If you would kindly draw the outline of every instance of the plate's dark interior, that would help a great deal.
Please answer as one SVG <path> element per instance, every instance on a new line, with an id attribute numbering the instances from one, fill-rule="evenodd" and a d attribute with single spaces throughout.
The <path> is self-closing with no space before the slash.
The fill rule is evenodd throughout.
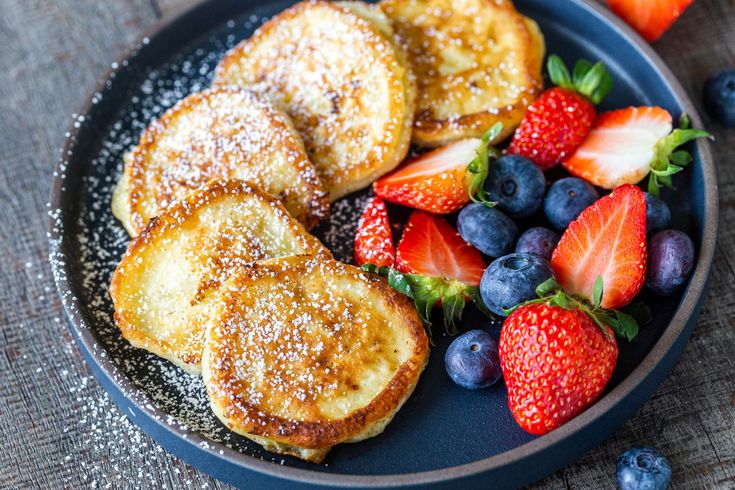
<path id="1" fill-rule="evenodd" d="M 61 206 L 64 234 L 62 249 L 67 258 L 71 293 L 79 298 L 81 318 L 122 374 L 149 397 L 148 401 L 172 416 L 168 423 L 182 424 L 203 435 L 258 458 L 317 471 L 356 474 L 391 474 L 437 469 L 480 460 L 518 446 L 533 439 L 515 424 L 506 406 L 505 389 L 502 385 L 476 392 L 461 389 L 450 381 L 443 368 L 443 356 L 450 339 L 437 334 L 430 363 L 414 394 L 382 435 L 368 441 L 334 448 L 325 465 L 317 466 L 263 452 L 258 446 L 225 430 L 210 413 L 201 381 L 189 377 L 165 361 L 126 345 L 115 328 L 107 287 L 112 272 L 129 239 L 110 212 L 111 190 L 121 171 L 123 152 L 135 143 L 144 127 L 179 99 L 192 92 L 205 88 L 222 53 L 254 30 L 266 18 L 280 11 L 291 2 L 269 2 L 267 6 L 251 7 L 257 2 L 217 2 L 204 14 L 163 30 L 154 41 L 145 40 L 129 61 L 113 67 L 114 75 L 97 94 L 90 112 L 76 121 L 80 129 L 74 153 L 68 159 Z M 581 57 L 604 60 L 615 77 L 615 88 L 602 107 L 613 108 L 629 105 L 658 104 L 677 114 L 681 111 L 670 88 L 629 44 L 621 44 L 611 28 L 603 29 L 583 15 L 580 7 L 572 5 L 564 14 L 552 11 L 554 2 L 519 0 L 517 6 L 539 22 L 547 40 L 548 51 L 562 55 L 568 62 Z M 680 189 L 663 194 L 672 209 L 675 227 L 689 232 L 699 244 L 704 204 L 700 166 L 696 163 L 677 179 Z M 619 363 L 610 389 L 635 368 L 666 327 L 677 306 L 679 297 L 668 299 L 649 298 L 656 321 L 644 329 L 636 343 L 622 345 Z M 341 260 L 351 260 L 354 229 L 366 192 L 360 193 L 333 204 L 333 219 L 318 228 L 318 234 Z M 487 328 L 496 336 L 499 328 L 470 307 L 463 328 Z M 400 209 L 391 208 L 395 216 L 404 216 Z M 146 397 L 130 393 L 143 402 Z"/>

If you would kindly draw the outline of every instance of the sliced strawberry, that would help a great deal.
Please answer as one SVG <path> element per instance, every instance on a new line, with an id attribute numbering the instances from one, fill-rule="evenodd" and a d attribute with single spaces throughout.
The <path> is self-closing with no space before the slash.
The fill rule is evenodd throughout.
<path id="1" fill-rule="evenodd" d="M 393 267 L 395 259 L 395 253 L 390 225 L 385 202 L 380 197 L 373 197 L 368 202 L 359 221 L 354 246 L 354 256 L 356 265 L 370 264 Z"/>
<path id="2" fill-rule="evenodd" d="M 396 252 L 396 269 L 388 267 L 364 266 L 366 270 L 386 277 L 389 285 L 412 298 L 423 321 L 430 327 L 429 319 L 432 309 L 439 304 L 443 307 L 445 327 L 450 334 L 458 333 L 456 323 L 460 320 L 466 301 L 472 299 L 485 314 L 490 315 L 480 298 L 478 285 L 485 269 L 485 265 L 479 252 L 463 241 L 456 230 L 439 217 L 420 211 L 414 211 L 410 217 Z"/>
<path id="3" fill-rule="evenodd" d="M 458 211 L 470 201 L 469 188 L 474 176 L 468 169 L 469 164 L 477 157 L 479 148 L 485 143 L 479 138 L 470 138 L 459 141 L 424 154 L 408 162 L 394 172 L 376 181 L 373 186 L 376 195 L 390 202 L 438 214 L 445 214 Z"/>
<path id="4" fill-rule="evenodd" d="M 571 173 L 603 188 L 612 189 L 625 183 L 636 184 L 653 172 L 649 186 L 650 193 L 658 194 L 658 188 L 662 185 L 671 185 L 671 176 L 679 171 L 691 161 L 691 156 L 685 151 L 675 151 L 676 147 L 695 138 L 709 136 L 708 132 L 685 128 L 688 123 L 684 120 L 684 127 L 673 131 L 672 116 L 665 110 L 659 107 L 629 107 L 600 114 L 586 139 L 573 155 L 563 162 L 563 166 Z"/>
<path id="5" fill-rule="evenodd" d="M 509 153 L 524 156 L 544 170 L 551 168 L 572 154 L 584 140 L 593 124 L 596 114 L 595 106 L 606 96 L 612 86 L 612 78 L 600 61 L 594 65 L 584 60 L 578 60 L 571 75 L 559 56 L 551 55 L 548 61 L 547 70 L 552 82 L 557 86 L 547 90 L 529 107 L 508 148 Z"/>
<path id="6" fill-rule="evenodd" d="M 564 233 L 552 256 L 551 262 L 556 278 L 566 292 L 582 297 L 593 303 L 595 294 L 595 284 L 600 276 L 604 286 L 600 306 L 606 309 L 616 309 L 629 304 L 642 288 L 645 279 L 647 250 L 646 245 L 646 205 L 644 193 L 635 186 L 627 184 L 617 188 L 610 194 L 600 199 L 583 211 Z"/>
<path id="7" fill-rule="evenodd" d="M 485 264 L 481 256 L 480 252 L 464 241 L 456 230 L 441 218 L 421 211 L 414 211 L 410 217 L 402 237 L 398 245 L 396 255 L 396 269 L 405 273 L 419 274 L 432 277 L 439 277 L 458 280 L 462 283 L 475 286 L 479 284 L 485 269 Z"/>
<path id="8" fill-rule="evenodd" d="M 654 41 L 661 37 L 694 0 L 608 0 L 608 4 L 613 11 L 635 29 L 649 42 Z"/>

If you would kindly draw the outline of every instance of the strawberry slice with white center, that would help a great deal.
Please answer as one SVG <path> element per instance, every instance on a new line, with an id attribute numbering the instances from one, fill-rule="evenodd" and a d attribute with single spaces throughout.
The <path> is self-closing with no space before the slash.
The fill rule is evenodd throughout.
<path id="1" fill-rule="evenodd" d="M 427 213 L 416 211 L 410 217 L 401 240 L 398 246 L 396 256 L 396 269 L 402 272 L 449 279 L 454 279 L 468 285 L 475 286 L 479 284 L 485 269 L 485 264 L 479 251 L 464 241 L 456 230 L 441 218 Z"/>
<path id="2" fill-rule="evenodd" d="M 367 266 L 366 269 L 387 277 L 390 285 L 413 298 L 422 319 L 427 323 L 432 309 L 436 304 L 441 304 L 444 311 L 445 326 L 450 333 L 456 333 L 456 322 L 460 319 L 466 301 L 471 298 L 483 311 L 487 313 L 480 299 L 478 287 L 486 266 L 479 252 L 463 240 L 455 229 L 440 217 L 420 211 L 414 211 L 410 217 L 396 251 L 396 268 Z"/>
<path id="3" fill-rule="evenodd" d="M 446 214 L 458 211 L 470 201 L 469 188 L 475 176 L 467 167 L 478 157 L 478 151 L 487 144 L 477 138 L 467 138 L 421 155 L 405 164 L 394 172 L 376 181 L 373 186 L 375 194 L 389 202 L 438 214 Z"/>
<path id="4" fill-rule="evenodd" d="M 600 276 L 604 287 L 600 305 L 603 309 L 615 309 L 627 306 L 640 291 L 645 281 L 647 252 L 646 237 L 646 203 L 644 193 L 635 186 L 627 184 L 617 188 L 610 194 L 600 199 L 581 213 L 577 219 L 570 224 L 553 253 L 551 263 L 556 279 L 567 293 L 579 296 L 595 303 L 595 284 Z"/>
<path id="5" fill-rule="evenodd" d="M 367 264 L 392 267 L 394 265 L 395 255 L 392 234 L 388 218 L 386 203 L 378 197 L 373 197 L 368 202 L 359 221 L 354 246 L 354 257 L 356 265 L 360 266 Z"/>
<path id="6" fill-rule="evenodd" d="M 709 136 L 708 132 L 686 128 L 688 121 L 684 118 L 681 128 L 672 131 L 673 127 L 671 114 L 659 107 L 630 107 L 599 114 L 587 138 L 571 157 L 563 162 L 563 166 L 572 174 L 602 188 L 611 189 L 627 183 L 636 184 L 650 174 L 649 192 L 658 196 L 660 186 L 671 186 L 671 176 L 681 171 L 692 159 L 687 152 L 675 149 L 680 145 L 697 138 Z"/>

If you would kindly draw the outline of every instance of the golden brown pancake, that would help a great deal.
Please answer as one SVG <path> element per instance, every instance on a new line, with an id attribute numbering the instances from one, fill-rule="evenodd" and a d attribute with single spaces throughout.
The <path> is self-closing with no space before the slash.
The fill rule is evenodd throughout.
<path id="1" fill-rule="evenodd" d="M 271 104 L 244 90 L 220 88 L 193 94 L 182 100 L 149 126 L 126 161 L 124 175 L 113 196 L 113 212 L 133 236 L 140 232 L 150 220 L 171 204 L 212 179 L 232 178 L 249 181 L 267 193 L 281 200 L 288 211 L 308 228 L 328 215 L 329 205 L 325 192 L 300 138 L 288 117 Z"/>
<path id="2" fill-rule="evenodd" d="M 402 50 L 395 42 L 390 22 L 377 7 L 360 2 L 335 3 L 316 1 L 300 3 L 284 11 L 259 28 L 253 36 L 230 50 L 220 62 L 215 75 L 214 86 L 242 86 L 266 96 L 290 115 L 303 139 L 309 156 L 315 165 L 332 201 L 371 184 L 376 179 L 396 167 L 408 152 L 414 109 L 415 85 Z"/>
<path id="3" fill-rule="evenodd" d="M 440 146 L 462 138 L 480 137 L 497 122 L 503 123 L 503 129 L 496 142 L 510 135 L 520 122 L 527 108 L 542 88 L 541 61 L 544 55 L 544 39 L 535 22 L 520 15 L 509 0 L 382 0 L 379 5 L 392 20 L 399 37 L 404 41 L 418 83 L 413 138 L 414 143 L 424 146 Z"/>
<path id="4" fill-rule="evenodd" d="M 115 319 L 124 337 L 134 346 L 148 350 L 175 363 L 191 373 L 199 373 L 205 324 L 214 308 L 207 302 L 219 286 L 239 268 L 254 261 L 298 254 L 311 254 L 332 257 L 322 244 L 289 215 L 280 202 L 242 181 L 222 180 L 212 182 L 169 207 L 132 241 L 113 275 L 110 290 L 115 309 Z"/>
<path id="5" fill-rule="evenodd" d="M 270 451 L 291 455 L 319 463 L 333 445 L 345 442 L 355 442 L 380 434 L 412 392 L 428 359 L 428 339 L 414 306 L 408 298 L 392 289 L 383 279 L 350 265 L 318 257 L 296 256 L 258 262 L 244 268 L 222 285 L 207 331 L 203 361 L 203 376 L 214 412 L 228 428 L 257 442 Z"/>

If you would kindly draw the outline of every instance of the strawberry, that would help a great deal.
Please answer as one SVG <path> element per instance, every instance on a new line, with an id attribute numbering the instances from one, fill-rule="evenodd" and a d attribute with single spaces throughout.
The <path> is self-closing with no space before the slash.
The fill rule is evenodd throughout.
<path id="1" fill-rule="evenodd" d="M 635 29 L 649 42 L 654 41 L 661 37 L 694 0 L 608 0 L 608 4 L 612 11 Z"/>
<path id="2" fill-rule="evenodd" d="M 596 282 L 600 277 L 605 286 L 600 303 L 603 308 L 620 308 L 631 302 L 641 289 L 645 280 L 647 251 L 646 244 L 646 204 L 644 192 L 632 185 L 628 184 L 616 188 L 611 194 L 603 197 L 587 208 L 569 226 L 562 236 L 552 255 L 551 264 L 557 279 L 566 292 L 591 301 L 594 295 Z"/>
<path id="3" fill-rule="evenodd" d="M 410 217 L 396 251 L 395 269 L 387 267 L 364 266 L 366 270 L 385 276 L 391 286 L 414 299 L 421 318 L 428 324 L 431 311 L 436 304 L 443 305 L 445 326 L 450 333 L 456 333 L 456 322 L 460 319 L 467 299 L 473 300 L 483 311 L 487 313 L 480 299 L 478 286 L 485 268 L 484 262 L 479 252 L 462 240 L 457 231 L 440 217 L 420 211 L 414 211 Z"/>
<path id="4" fill-rule="evenodd" d="M 679 129 L 673 130 L 672 117 L 667 111 L 659 107 L 629 107 L 604 113 L 598 116 L 588 136 L 576 152 L 563 162 L 563 166 L 571 173 L 600 187 L 611 189 L 626 183 L 636 184 L 650 174 L 649 185 L 649 192 L 658 196 L 661 185 L 671 186 L 671 176 L 679 172 L 692 161 L 691 155 L 685 151 L 675 149 L 680 145 L 697 138 L 710 136 L 707 132 L 688 128 L 688 118 L 682 117 Z"/>
<path id="5" fill-rule="evenodd" d="M 485 265 L 480 252 L 465 242 L 454 228 L 445 222 L 442 218 L 420 211 L 416 211 L 411 214 L 402 237 L 398 245 L 396 255 L 396 269 L 401 272 L 451 279 L 455 279 L 465 284 L 475 286 L 479 284 L 485 269 Z"/>
<path id="6" fill-rule="evenodd" d="M 489 142 L 495 139 L 503 127 L 497 123 L 481 138 L 467 138 L 423 154 L 401 166 L 398 170 L 380 179 L 372 185 L 376 195 L 390 202 L 437 214 L 446 214 L 456 212 L 472 200 L 486 202 L 482 183 L 487 175 L 489 155 L 498 156 L 494 148 L 489 147 Z"/>
<path id="7" fill-rule="evenodd" d="M 524 156 L 545 170 L 556 165 L 574 152 L 586 137 L 594 121 L 596 114 L 595 106 L 605 97 L 612 87 L 612 78 L 600 61 L 593 66 L 585 60 L 579 60 L 575 65 L 572 76 L 559 56 L 553 55 L 548 60 L 547 69 L 550 79 L 557 86 L 544 91 L 539 98 L 530 105 L 508 148 L 509 153 Z"/>
<path id="8" fill-rule="evenodd" d="M 564 307 L 548 303 L 520 305 L 505 321 L 500 334 L 499 353 L 501 367 L 507 388 L 509 408 L 519 425 L 529 433 L 541 435 L 557 428 L 588 408 L 601 394 L 612 376 L 618 356 L 618 347 L 610 329 L 607 325 L 596 324 L 585 311 L 574 306 Z"/>
<path id="9" fill-rule="evenodd" d="M 354 246 L 354 258 L 356 265 L 373 264 L 379 266 L 394 266 L 395 254 L 391 230 L 388 218 L 386 203 L 378 197 L 373 197 L 368 202 L 359 221 Z"/>

